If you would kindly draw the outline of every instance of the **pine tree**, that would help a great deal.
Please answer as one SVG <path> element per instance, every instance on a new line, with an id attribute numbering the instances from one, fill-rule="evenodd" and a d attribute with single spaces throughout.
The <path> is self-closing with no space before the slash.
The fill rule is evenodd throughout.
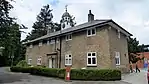
<path id="1" fill-rule="evenodd" d="M 49 32 L 47 31 L 52 32 L 60 30 L 60 24 L 56 23 L 55 24 L 52 20 L 53 18 L 53 14 L 50 12 L 52 12 L 52 8 L 51 10 L 49 5 L 45 5 L 47 6 L 43 6 L 43 8 L 41 8 L 41 10 L 39 14 L 38 16 L 37 14 L 37 21 L 33 24 L 32 28 L 33 26 L 33 29 L 29 35 L 28 34 L 25 40 L 32 40 L 39 37 L 40 37 L 45 35 Z"/>

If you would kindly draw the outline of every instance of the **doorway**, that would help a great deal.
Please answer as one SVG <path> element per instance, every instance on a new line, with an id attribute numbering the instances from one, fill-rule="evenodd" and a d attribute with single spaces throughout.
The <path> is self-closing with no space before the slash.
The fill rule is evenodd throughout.
<path id="1" fill-rule="evenodd" d="M 49 58 L 48 62 L 49 60 L 49 68 L 55 68 L 55 62 L 54 58 Z"/>

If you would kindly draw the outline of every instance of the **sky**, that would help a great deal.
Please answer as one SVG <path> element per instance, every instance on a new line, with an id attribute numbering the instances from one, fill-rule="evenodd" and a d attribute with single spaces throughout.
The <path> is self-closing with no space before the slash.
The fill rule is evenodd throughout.
<path id="1" fill-rule="evenodd" d="M 54 22 L 58 22 L 59 24 L 62 15 L 65 11 L 65 5 L 68 5 L 68 12 L 75 17 L 76 25 L 86 22 L 87 22 L 88 11 L 91 10 L 94 15 L 94 18 L 97 19 L 111 19 L 113 20 L 121 26 L 128 31 L 133 34 L 133 37 L 136 37 L 138 41 L 139 39 L 140 44 L 149 44 L 148 42 L 149 42 L 149 18 L 149 4 L 148 6 L 149 0 L 16 0 L 15 2 L 11 2 L 14 7 L 11 11 L 10 14 L 12 16 L 17 18 L 17 22 L 20 24 L 23 24 L 29 28 L 27 29 L 21 30 L 26 32 L 27 33 L 22 33 L 21 38 L 21 39 L 25 39 L 26 35 L 30 32 L 31 32 L 33 23 L 36 21 L 36 17 L 39 13 L 41 8 L 45 5 L 50 4 L 51 9 L 53 9 L 52 13 L 53 13 L 54 18 L 53 19 Z"/>

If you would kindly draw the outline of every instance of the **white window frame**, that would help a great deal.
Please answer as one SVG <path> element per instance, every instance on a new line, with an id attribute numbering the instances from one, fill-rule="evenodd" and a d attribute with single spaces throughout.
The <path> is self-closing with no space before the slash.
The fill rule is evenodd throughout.
<path id="1" fill-rule="evenodd" d="M 59 43 L 60 39 L 60 38 L 57 37 L 56 42 Z"/>
<path id="2" fill-rule="evenodd" d="M 53 38 L 54 39 L 50 39 L 50 44 L 54 44 L 55 43 L 55 39 Z"/>
<path id="3" fill-rule="evenodd" d="M 28 64 L 31 65 L 32 61 L 32 59 L 30 57 L 28 60 Z"/>
<path id="4" fill-rule="evenodd" d="M 87 37 L 94 36 L 96 35 L 96 28 L 92 28 L 88 29 L 87 29 Z M 95 34 L 92 34 L 92 30 L 95 30 Z M 88 31 L 90 30 L 90 35 L 88 35 L 89 34 Z"/>
<path id="5" fill-rule="evenodd" d="M 42 42 L 39 42 L 39 46 L 42 46 Z"/>
<path id="6" fill-rule="evenodd" d="M 91 52 L 87 52 L 87 66 L 97 66 L 97 53 L 95 52 Z M 92 64 L 92 58 L 95 58 L 96 61 L 95 64 Z M 88 58 L 91 58 L 91 64 L 88 63 Z M 92 54 L 93 53 L 95 53 L 95 56 L 92 56 Z M 91 56 L 88 56 L 89 53 L 91 54 Z"/>
<path id="7" fill-rule="evenodd" d="M 34 45 L 30 44 L 29 48 L 33 48 L 33 46 Z"/>
<path id="8" fill-rule="evenodd" d="M 65 65 L 67 66 L 71 66 L 72 64 L 72 54 L 66 54 L 65 57 Z M 71 57 L 68 56 L 71 55 Z M 67 61 L 67 59 L 68 59 L 68 60 Z"/>
<path id="9" fill-rule="evenodd" d="M 66 35 L 65 39 L 66 37 L 66 41 L 72 40 L 72 34 L 67 34 L 69 35 Z M 68 37 L 68 38 L 67 39 L 67 37 Z M 70 37 L 71 37 L 71 38 L 70 39 Z"/>
<path id="10" fill-rule="evenodd" d="M 120 65 L 120 52 L 115 52 L 115 64 L 117 65 Z M 117 63 L 119 64 L 117 64 L 116 60 L 117 58 L 119 62 Z"/>
<path id="11" fill-rule="evenodd" d="M 40 56 L 37 60 L 37 65 L 41 65 L 42 63 L 42 60 Z M 41 62 L 39 62 L 40 60 Z"/>
<path id="12" fill-rule="evenodd" d="M 47 39 L 47 45 L 51 44 L 50 43 L 49 39 L 48 41 Z"/>

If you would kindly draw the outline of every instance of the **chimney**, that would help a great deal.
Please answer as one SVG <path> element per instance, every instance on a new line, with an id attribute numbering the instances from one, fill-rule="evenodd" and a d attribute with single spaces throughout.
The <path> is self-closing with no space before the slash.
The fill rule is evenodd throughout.
<path id="1" fill-rule="evenodd" d="M 92 21 L 93 19 L 94 21 L 94 16 L 91 12 L 91 10 L 89 10 L 88 18 L 88 22 Z"/>

